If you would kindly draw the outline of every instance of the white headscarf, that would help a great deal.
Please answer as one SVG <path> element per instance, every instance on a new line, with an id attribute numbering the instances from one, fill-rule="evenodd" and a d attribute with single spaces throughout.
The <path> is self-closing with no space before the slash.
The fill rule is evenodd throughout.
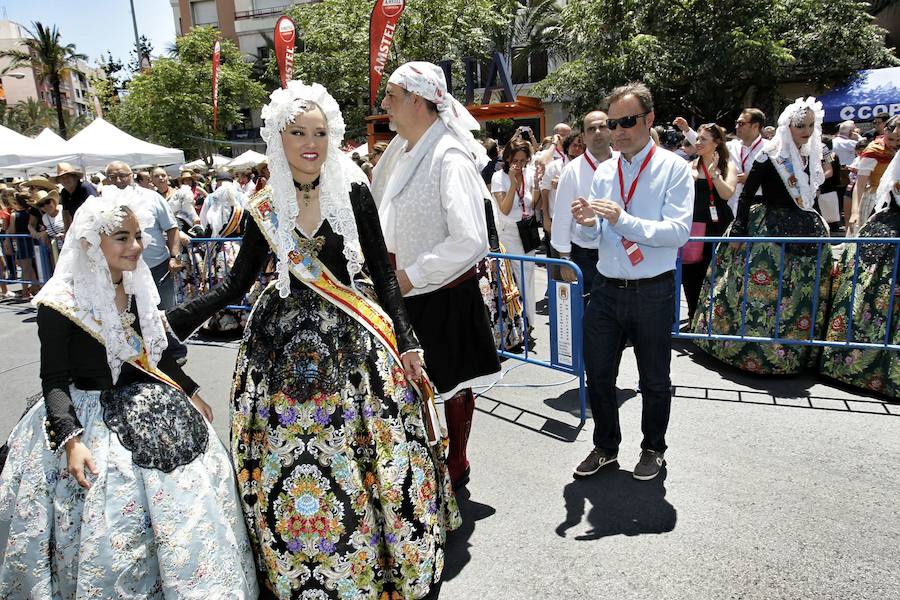
<path id="1" fill-rule="evenodd" d="M 267 144 L 266 152 L 270 174 L 268 182 L 272 190 L 274 209 L 277 216 L 277 240 L 278 246 L 276 287 L 281 297 L 287 297 L 290 292 L 288 252 L 294 247 L 292 236 L 299 210 L 291 170 L 282 144 L 281 133 L 299 114 L 318 107 L 325 114 L 328 142 L 327 154 L 320 173 L 319 198 L 321 217 L 328 220 L 332 229 L 344 239 L 344 254 L 351 283 L 362 268 L 363 257 L 354 215 L 349 196 L 352 183 L 367 183 L 367 176 L 339 149 L 345 134 L 345 125 L 338 104 L 321 84 L 307 85 L 297 79 L 288 82 L 287 88 L 276 89 L 270 96 L 270 102 L 262 108 L 263 125 L 261 135 Z"/>
<path id="2" fill-rule="evenodd" d="M 798 98 L 780 114 L 775 135 L 764 147 L 766 153 L 773 161 L 781 157 L 791 162 L 803 205 L 801 208 L 808 211 L 814 211 L 814 205 L 819 187 L 824 183 L 825 177 L 822 165 L 822 126 L 824 111 L 822 104 L 813 97 Z M 798 149 L 791 136 L 790 125 L 797 125 L 803 122 L 810 111 L 814 116 L 814 131 L 809 140 Z M 807 156 L 809 164 L 809 175 L 806 174 L 801 156 Z"/>
<path id="3" fill-rule="evenodd" d="M 108 186 L 101 197 L 89 197 L 77 211 L 67 234 L 67 240 L 52 277 L 32 301 L 35 306 L 42 304 L 70 307 L 76 315 L 81 313 L 99 322 L 113 382 L 117 382 L 122 363 L 136 357 L 135 348 L 131 343 L 115 303 L 115 291 L 108 264 L 100 246 L 101 234 L 112 234 L 122 222 L 129 211 L 135 215 L 143 231 L 152 225 L 153 216 L 144 206 L 137 192 L 131 187 L 121 190 L 113 186 Z M 143 343 L 151 365 L 156 366 L 167 344 L 167 340 L 162 315 L 158 308 L 160 298 L 149 268 L 141 258 L 135 270 L 123 273 L 124 290 L 135 298 Z"/>
<path id="4" fill-rule="evenodd" d="M 900 182 L 900 152 L 897 152 L 892 159 L 882 176 L 876 194 L 876 210 L 882 210 L 890 205 L 891 197 L 891 191 L 893 190 L 895 202 L 900 206 L 900 191 L 896 187 Z"/>
<path id="5" fill-rule="evenodd" d="M 420 96 L 434 103 L 437 109 L 439 118 L 450 131 L 472 155 L 480 169 L 488 162 L 486 151 L 483 145 L 475 139 L 471 132 L 480 130 L 480 125 L 467 109 L 448 92 L 445 75 L 440 67 L 432 63 L 420 61 L 407 62 L 394 71 L 389 79 L 389 83 L 399 86 L 409 92 Z"/>

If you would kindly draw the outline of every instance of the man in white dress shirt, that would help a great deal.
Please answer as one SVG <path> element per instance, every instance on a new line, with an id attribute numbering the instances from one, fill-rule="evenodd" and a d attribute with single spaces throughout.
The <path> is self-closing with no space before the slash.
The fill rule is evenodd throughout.
<path id="1" fill-rule="evenodd" d="M 632 474 L 639 481 L 656 478 L 664 464 L 665 440 L 671 405 L 671 335 L 676 297 L 674 273 L 678 249 L 688 240 L 692 218 L 695 185 L 687 162 L 673 153 L 655 145 L 649 136 L 654 117 L 652 96 L 644 84 L 634 83 L 614 89 L 607 101 L 609 106 L 607 123 L 620 156 L 599 165 L 593 179 L 589 201 L 579 197 L 571 208 L 583 234 L 598 241 L 598 271 L 584 318 L 585 361 L 590 402 L 594 420 L 593 449 L 575 470 L 575 476 L 591 476 L 604 466 L 616 462 L 621 435 L 615 386 L 623 338 L 632 341 L 639 372 L 643 406 L 641 456 Z"/>
<path id="2" fill-rule="evenodd" d="M 585 152 L 565 165 L 559 179 L 556 191 L 556 200 L 552 212 L 551 243 L 563 259 L 570 259 L 582 270 L 584 287 L 583 292 L 585 304 L 588 300 L 595 276 L 598 259 L 597 247 L 598 241 L 596 237 L 589 237 L 581 234 L 571 212 L 571 205 L 578 197 L 589 198 L 593 177 L 598 166 L 616 155 L 610 148 L 611 138 L 607 123 L 607 114 L 602 111 L 592 111 L 585 116 L 583 122 L 583 138 L 585 146 Z M 573 269 L 562 267 L 561 277 L 564 281 L 573 282 L 577 280 Z"/>
<path id="3" fill-rule="evenodd" d="M 761 110 L 754 108 L 745 108 L 735 123 L 736 139 L 727 142 L 730 160 L 736 167 L 738 180 L 734 193 L 728 202 L 733 215 L 737 214 L 738 201 L 749 172 L 757 157 L 763 150 L 764 141 L 760 134 L 765 126 L 766 116 Z M 762 195 L 759 189 L 756 195 Z"/>
<path id="4" fill-rule="evenodd" d="M 859 139 L 855 139 L 853 134 L 856 126 L 853 120 L 847 120 L 840 123 L 837 134 L 832 140 L 832 146 L 834 154 L 836 154 L 842 167 L 849 167 L 856 158 L 856 146 Z"/>
<path id="5" fill-rule="evenodd" d="M 391 128 L 397 133 L 374 169 L 372 189 L 379 211 L 387 249 L 395 262 L 397 276 L 411 322 L 424 351 L 426 369 L 444 399 L 449 438 L 448 466 L 455 488 L 467 482 L 469 470 L 466 449 L 475 403 L 471 387 L 491 384 L 499 378 L 500 367 L 488 318 L 476 278 L 475 265 L 489 252 L 485 211 L 486 189 L 477 166 L 487 162 L 484 148 L 470 133 L 479 126 L 464 107 L 448 93 L 443 71 L 433 63 L 411 62 L 400 67 L 390 76 L 382 106 L 389 116 Z"/>

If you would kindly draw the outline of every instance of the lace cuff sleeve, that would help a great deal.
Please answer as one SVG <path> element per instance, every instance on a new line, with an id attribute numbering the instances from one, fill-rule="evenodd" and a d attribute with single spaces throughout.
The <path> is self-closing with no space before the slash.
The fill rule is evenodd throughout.
<path id="1" fill-rule="evenodd" d="M 69 352 L 69 346 L 75 325 L 68 318 L 51 308 L 40 306 L 37 314 L 38 332 L 41 344 L 41 366 L 40 370 L 43 396 L 47 415 L 43 425 L 48 447 L 55 452 L 61 451 L 66 441 L 83 431 L 70 396 L 69 387 L 71 382 Z"/>
<path id="2" fill-rule="evenodd" d="M 399 349 L 401 354 L 421 348 L 407 315 L 404 302 L 394 270 L 390 264 L 375 203 L 367 187 L 355 183 L 350 194 L 360 238 L 360 242 L 369 272 L 372 276 L 379 302 L 392 319 Z"/>

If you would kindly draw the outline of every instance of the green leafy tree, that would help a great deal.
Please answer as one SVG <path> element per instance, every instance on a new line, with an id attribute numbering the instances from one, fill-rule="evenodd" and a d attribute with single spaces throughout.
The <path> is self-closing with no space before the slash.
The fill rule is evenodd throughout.
<path id="1" fill-rule="evenodd" d="M 128 86 L 128 93 L 121 101 L 116 114 L 116 124 L 133 135 L 159 144 L 181 148 L 189 154 L 202 157 L 209 162 L 216 140 L 224 140 L 223 131 L 243 121 L 242 107 L 258 108 L 266 96 L 265 87 L 251 78 L 251 65 L 243 61 L 239 49 L 227 39 L 221 39 L 218 98 L 218 131 L 213 130 L 212 83 L 212 51 L 218 32 L 210 27 L 198 27 L 176 41 L 177 57 L 157 59 L 150 71 L 135 75 Z"/>
<path id="2" fill-rule="evenodd" d="M 612 88 L 632 80 L 643 80 L 653 90 L 659 118 L 668 119 L 687 112 L 706 120 L 719 120 L 750 104 L 772 112 L 781 101 L 775 89 L 783 81 L 807 81 L 822 87 L 842 81 L 857 69 L 894 65 L 898 62 L 884 46 L 884 30 L 872 24 L 865 3 L 852 0 L 724 0 L 714 3 L 694 0 L 570 0 L 561 13 L 564 45 L 577 49 L 577 57 L 550 74 L 534 92 L 567 102 L 573 113 L 580 114 L 598 105 L 602 97 Z"/>
<path id="3" fill-rule="evenodd" d="M 31 37 L 22 41 L 26 48 L 24 50 L 16 48 L 0 50 L 0 58 L 10 59 L 9 64 L 0 74 L 4 74 L 21 67 L 30 66 L 39 80 L 48 82 L 56 100 L 56 112 L 59 133 L 64 139 L 68 136 L 62 103 L 61 82 L 74 66 L 76 60 L 87 60 L 86 55 L 77 52 L 74 44 L 62 44 L 60 33 L 55 24 L 51 29 L 38 22 L 33 22 L 31 30 L 25 29 Z"/>
<path id="4" fill-rule="evenodd" d="M 368 42 L 369 22 L 374 2 L 370 0 L 323 0 L 322 2 L 296 5 L 288 10 L 298 27 L 298 53 L 294 60 L 295 77 L 324 85 L 340 104 L 351 137 L 362 133 L 369 105 L 368 78 L 369 47 Z M 400 64 L 411 60 L 454 61 L 454 83 L 459 89 L 463 84 L 461 57 L 486 58 L 494 46 L 493 40 L 506 30 L 518 4 L 517 0 L 417 0 L 407 4 L 398 25 L 382 84 L 382 91 L 390 72 Z M 269 75 L 277 81 L 277 69 L 273 58 L 269 63 Z"/>
<path id="5" fill-rule="evenodd" d="M 116 110 L 119 104 L 119 95 L 118 91 L 122 84 L 119 73 L 123 68 L 123 63 L 113 58 L 111 52 L 107 51 L 106 56 L 102 55 L 97 64 L 103 76 L 91 75 L 91 86 L 99 103 L 105 119 L 114 123 L 116 119 Z"/>

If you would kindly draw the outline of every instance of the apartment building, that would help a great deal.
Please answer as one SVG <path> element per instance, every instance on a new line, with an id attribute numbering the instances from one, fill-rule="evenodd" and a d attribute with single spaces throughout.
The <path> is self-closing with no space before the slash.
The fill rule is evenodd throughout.
<path id="1" fill-rule="evenodd" d="M 31 67 L 21 67 L 0 78 L 3 94 L 7 105 L 12 106 L 21 101 L 37 99 L 54 109 L 60 100 L 63 107 L 70 115 L 92 117 L 101 113 L 90 83 L 91 77 L 100 72 L 84 61 L 77 60 L 74 69 L 70 70 L 61 83 L 60 98 L 56 97 L 48 81 L 39 80 Z M 24 27 L 16 22 L 0 19 L 0 49 L 25 49 L 23 42 L 29 36 Z M 8 60 L 2 60 L 0 67 L 6 66 Z"/>

